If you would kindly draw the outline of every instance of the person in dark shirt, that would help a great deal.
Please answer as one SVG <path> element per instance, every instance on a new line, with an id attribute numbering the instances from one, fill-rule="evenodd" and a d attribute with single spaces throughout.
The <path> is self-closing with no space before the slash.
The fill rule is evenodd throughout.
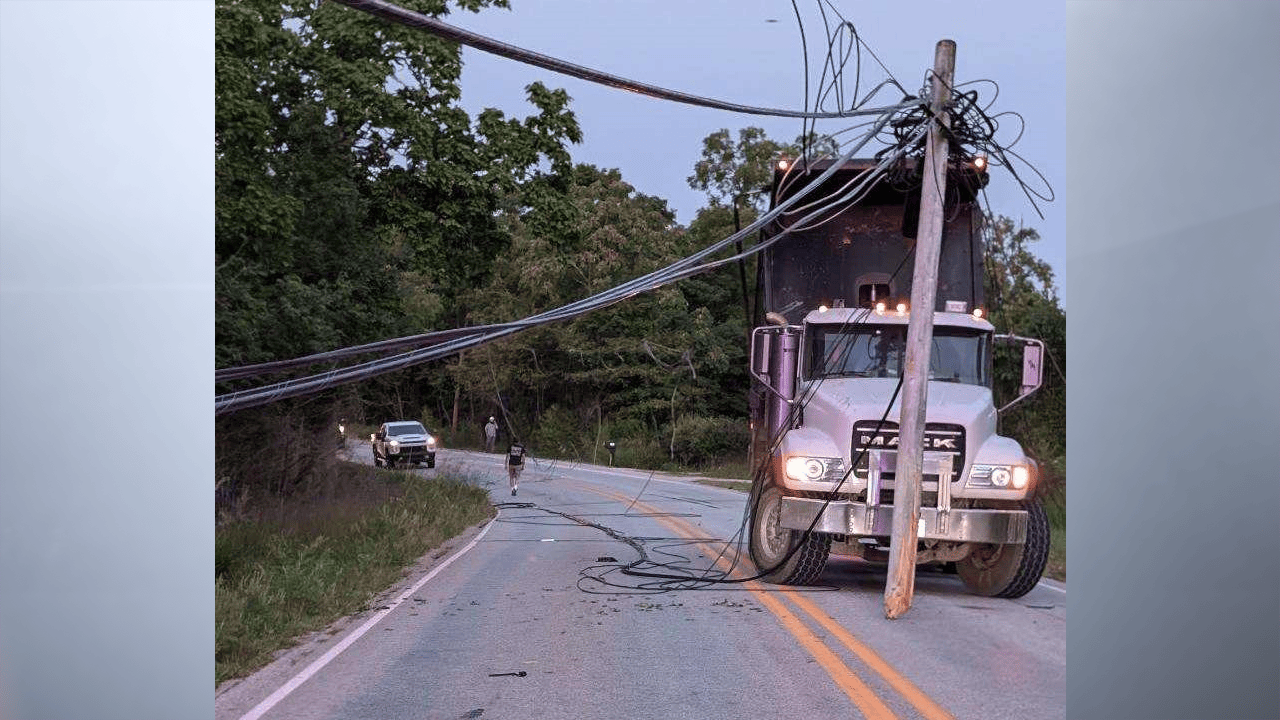
<path id="1" fill-rule="evenodd" d="M 511 496 L 517 496 L 518 480 L 524 466 L 524 459 L 525 449 L 522 444 L 516 442 L 510 444 L 506 458 L 506 465 L 508 472 L 511 491 Z"/>

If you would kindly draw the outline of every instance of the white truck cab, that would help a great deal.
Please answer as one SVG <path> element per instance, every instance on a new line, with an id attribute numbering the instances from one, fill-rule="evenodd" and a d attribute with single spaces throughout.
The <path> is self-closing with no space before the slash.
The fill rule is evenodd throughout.
<path id="1" fill-rule="evenodd" d="M 911 271 L 919 193 L 919 170 L 908 167 L 867 187 L 855 199 L 833 200 L 878 167 L 875 159 L 810 162 L 802 159 L 775 170 L 771 201 L 775 207 L 812 183 L 804 210 L 783 212 L 760 232 L 768 246 L 757 269 L 757 294 L 761 304 L 750 352 L 753 481 L 749 541 L 750 555 L 766 580 L 794 585 L 814 582 L 832 552 L 885 561 L 892 531 L 901 382 L 910 315 Z M 1036 496 L 1037 466 L 1016 440 L 997 434 L 997 410 L 992 393 L 993 346 L 1000 341 L 1024 346 L 1022 391 L 1006 408 L 1039 388 L 1042 342 L 999 333 L 984 316 L 982 209 L 976 200 L 987 179 L 984 168 L 957 165 L 948 169 L 948 197 L 939 255 L 935 307 L 920 310 L 933 313 L 916 562 L 952 565 L 969 588 L 983 595 L 1017 597 L 1029 591 L 1039 579 L 1048 556 L 1048 517 Z M 830 202 L 821 221 L 803 221 L 810 207 Z"/>
<path id="2" fill-rule="evenodd" d="M 808 313 L 801 324 L 757 328 L 753 349 L 795 347 L 793 364 L 787 350 L 775 354 L 773 372 L 761 374 L 770 359 L 753 353 L 753 374 L 770 388 L 792 384 L 790 395 L 776 394 L 783 428 L 770 456 L 774 473 L 772 492 L 762 492 L 754 514 L 752 552 L 762 569 L 792 554 L 772 579 L 797 584 L 814 580 L 828 551 L 879 559 L 891 536 L 902 373 L 909 312 L 881 309 L 818 309 Z M 1047 518 L 1032 500 L 1037 467 L 1015 440 L 996 434 L 996 410 L 991 389 L 992 347 L 997 338 L 991 323 L 970 313 L 936 312 L 928 384 L 917 562 L 954 562 L 961 577 L 975 592 L 1012 597 L 1027 592 L 1039 578 L 1047 558 Z M 796 541 L 809 546 L 791 554 Z M 776 342 L 759 341 L 771 334 Z"/>

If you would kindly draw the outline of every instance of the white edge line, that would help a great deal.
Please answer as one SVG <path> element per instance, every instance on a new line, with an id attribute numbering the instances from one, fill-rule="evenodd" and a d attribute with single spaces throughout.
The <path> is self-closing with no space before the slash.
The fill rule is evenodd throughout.
<path id="1" fill-rule="evenodd" d="M 456 553 L 434 568 L 385 608 L 376 613 L 364 623 L 253 708 L 239 719 L 241 720 L 257 720 L 356 641 L 387 615 L 453 562 L 471 549 L 485 536 L 496 520 L 496 515 L 474 539 Z"/>
<path id="2" fill-rule="evenodd" d="M 1067 592 L 1066 587 L 1059 587 L 1055 584 L 1050 584 L 1042 580 L 1037 585 L 1044 587 L 1066 594 Z"/>

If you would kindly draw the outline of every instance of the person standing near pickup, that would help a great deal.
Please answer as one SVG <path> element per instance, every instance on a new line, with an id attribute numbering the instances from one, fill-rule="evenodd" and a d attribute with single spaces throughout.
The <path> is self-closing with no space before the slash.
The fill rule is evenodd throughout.
<path id="1" fill-rule="evenodd" d="M 497 434 L 498 426 L 494 417 L 492 415 L 484 427 L 485 437 L 485 452 L 493 452 Z"/>
<path id="2" fill-rule="evenodd" d="M 524 459 L 525 450 L 523 445 L 518 442 L 514 442 L 509 445 L 506 461 L 506 465 L 508 472 L 511 491 L 511 496 L 517 496 L 518 481 L 524 465 Z"/>

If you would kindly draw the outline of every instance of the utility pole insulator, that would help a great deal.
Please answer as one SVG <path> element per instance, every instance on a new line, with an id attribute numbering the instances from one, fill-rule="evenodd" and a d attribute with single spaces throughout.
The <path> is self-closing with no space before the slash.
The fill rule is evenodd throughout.
<path id="1" fill-rule="evenodd" d="M 903 379 L 899 441 L 896 460 L 890 552 L 884 604 L 886 617 L 893 620 L 904 614 L 911 606 L 915 576 L 927 400 L 927 388 L 933 321 L 944 214 L 943 210 L 948 159 L 948 140 L 943 126 L 949 126 L 947 107 L 953 82 L 956 46 L 954 41 L 945 39 L 937 42 L 931 85 L 931 121 L 926 144 L 919 222 L 915 252 L 909 321 Z M 939 474 L 939 483 L 950 482 L 951 478 Z"/>

